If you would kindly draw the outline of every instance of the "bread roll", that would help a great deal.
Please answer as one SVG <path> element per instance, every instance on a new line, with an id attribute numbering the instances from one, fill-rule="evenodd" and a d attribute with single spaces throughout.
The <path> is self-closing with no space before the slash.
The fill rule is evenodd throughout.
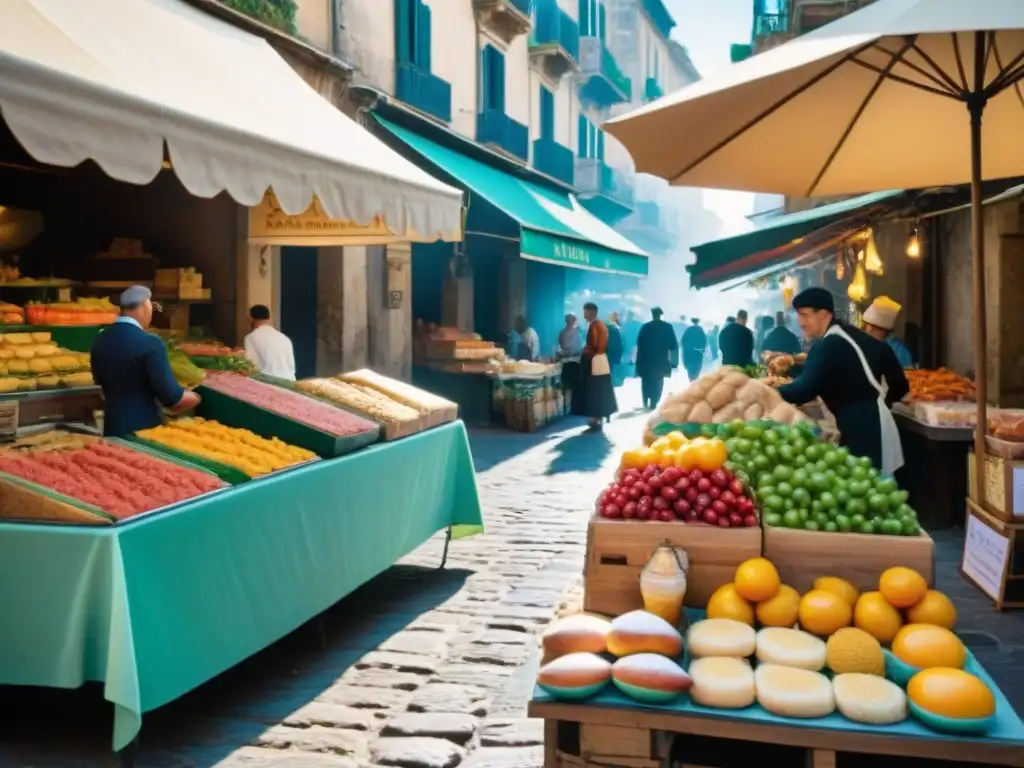
<path id="1" fill-rule="evenodd" d="M 744 411 L 742 417 L 744 421 L 756 421 L 762 419 L 765 412 L 763 407 L 760 403 L 754 402 L 749 405 Z"/>
<path id="2" fill-rule="evenodd" d="M 570 700 L 579 700 L 595 694 L 607 684 L 611 676 L 611 664 L 606 660 L 594 654 L 588 653 L 573 653 L 559 658 L 543 666 L 538 672 L 537 683 L 545 691 L 557 699 Z"/>
<path id="3" fill-rule="evenodd" d="M 714 414 L 712 420 L 715 423 L 726 423 L 736 419 L 743 419 L 744 410 L 741 403 L 733 402 L 718 410 Z"/>
<path id="4" fill-rule="evenodd" d="M 661 655 L 644 653 L 620 658 L 612 667 L 612 681 L 626 695 L 644 703 L 657 703 L 669 701 L 689 691 L 692 684 L 690 676 L 675 662 Z"/>
<path id="5" fill-rule="evenodd" d="M 658 421 L 663 421 L 678 424 L 682 424 L 687 422 L 693 407 L 692 404 L 681 402 L 663 405 L 660 411 Z"/>
<path id="6" fill-rule="evenodd" d="M 723 380 L 717 384 L 710 390 L 705 399 L 707 403 L 713 411 L 717 411 L 736 401 L 735 395 L 736 387 Z"/>
<path id="7" fill-rule="evenodd" d="M 542 644 L 547 656 L 555 658 L 572 653 L 585 652 L 599 654 L 607 651 L 607 636 L 611 630 L 611 623 L 604 618 L 582 614 L 567 617 L 552 623 L 542 635 Z"/>
<path id="8" fill-rule="evenodd" d="M 831 680 L 820 673 L 807 670 L 770 664 L 760 664 L 755 671 L 755 680 L 757 701 L 766 711 L 782 717 L 803 718 L 814 718 L 825 717 L 834 711 L 835 703 Z"/>
<path id="9" fill-rule="evenodd" d="M 703 377 L 689 385 L 685 391 L 680 396 L 680 401 L 694 404 L 705 400 L 707 395 L 715 384 L 715 381 L 709 377 Z"/>
<path id="10" fill-rule="evenodd" d="M 741 371 L 733 369 L 727 372 L 722 379 L 722 383 L 727 384 L 735 388 L 741 387 L 751 380 L 749 376 Z"/>
<path id="11" fill-rule="evenodd" d="M 661 617 L 642 610 L 636 610 L 617 617 L 611 623 L 611 630 L 607 637 L 607 647 L 609 652 L 620 657 L 642 653 L 654 653 L 673 658 L 680 656 L 682 652 L 682 637 L 676 629 Z"/>
<path id="12" fill-rule="evenodd" d="M 751 626 L 732 619 L 714 618 L 700 621 L 690 627 L 687 634 L 686 645 L 692 657 L 724 657 L 745 658 L 754 654 L 756 647 L 756 633 Z"/>
<path id="13" fill-rule="evenodd" d="M 813 635 L 796 629 L 769 627 L 756 632 L 756 655 L 759 662 L 804 669 L 817 672 L 824 668 L 826 663 L 826 643 Z"/>
<path id="14" fill-rule="evenodd" d="M 698 423 L 711 423 L 714 412 L 710 404 L 706 402 L 702 401 L 695 404 L 689 414 L 688 421 Z"/>
<path id="15" fill-rule="evenodd" d="M 689 695 L 694 703 L 707 707 L 725 709 L 741 709 L 752 705 L 756 698 L 756 690 L 754 673 L 749 663 L 740 659 L 724 657 L 707 657 L 692 661 L 688 670 L 692 683 Z"/>

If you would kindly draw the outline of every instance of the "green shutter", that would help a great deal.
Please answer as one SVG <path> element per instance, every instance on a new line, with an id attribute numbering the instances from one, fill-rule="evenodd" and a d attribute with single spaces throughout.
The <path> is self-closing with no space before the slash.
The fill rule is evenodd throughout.
<path id="1" fill-rule="evenodd" d="M 505 55 L 495 48 L 492 48 L 493 53 L 492 57 L 495 69 L 492 78 L 492 82 L 495 92 L 494 96 L 495 108 L 500 110 L 503 114 L 507 111 L 505 102 L 506 90 L 505 63 Z"/>
<path id="2" fill-rule="evenodd" d="M 485 45 L 480 54 L 481 60 L 481 64 L 480 68 L 481 74 L 481 95 L 480 102 L 482 110 L 487 110 L 493 107 L 491 102 L 493 89 L 492 78 L 491 51 L 494 49 L 489 45 Z"/>
<path id="3" fill-rule="evenodd" d="M 594 128 L 596 135 L 596 142 L 597 150 L 596 157 L 603 161 L 605 158 L 605 134 L 601 129 Z"/>
<path id="4" fill-rule="evenodd" d="M 416 0 L 416 12 L 417 16 L 416 33 L 416 64 L 426 72 L 431 72 L 431 9 L 419 0 Z"/>
<path id="5" fill-rule="evenodd" d="M 395 52 L 396 60 L 400 63 L 413 62 L 413 19 L 412 14 L 416 0 L 395 0 Z"/>
<path id="6" fill-rule="evenodd" d="M 590 5 L 589 0 L 579 0 L 578 9 L 578 15 L 581 35 L 586 36 L 590 34 L 589 19 Z"/>
<path id="7" fill-rule="evenodd" d="M 600 2 L 598 6 L 598 18 L 599 36 L 602 41 L 607 42 L 606 25 L 606 9 L 604 3 Z"/>
<path id="8" fill-rule="evenodd" d="M 546 87 L 540 86 L 540 134 L 542 139 L 554 140 L 555 110 L 554 96 Z"/>
<path id="9" fill-rule="evenodd" d="M 587 158 L 588 127 L 589 123 L 585 116 L 579 114 L 577 124 L 577 157 L 582 158 Z"/>

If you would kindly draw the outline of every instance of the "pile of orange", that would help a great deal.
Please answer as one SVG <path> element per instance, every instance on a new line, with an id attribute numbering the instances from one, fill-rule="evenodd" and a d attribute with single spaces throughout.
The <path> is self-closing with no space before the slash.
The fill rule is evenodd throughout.
<path id="1" fill-rule="evenodd" d="M 664 468 L 672 466 L 688 471 L 699 469 L 706 474 L 722 468 L 728 457 L 728 451 L 722 440 L 701 438 L 689 440 L 680 432 L 672 432 L 654 441 L 649 447 L 636 448 L 624 452 L 621 459 L 620 470 L 636 469 L 641 470 L 650 465 L 660 466 Z"/>
<path id="2" fill-rule="evenodd" d="M 888 647 L 905 623 L 931 625 L 950 630 L 956 624 L 957 612 L 952 602 L 944 593 L 928 589 L 926 580 L 914 570 L 902 567 L 890 568 L 880 576 L 878 590 L 861 594 L 851 583 L 839 577 L 825 576 L 816 579 L 812 589 L 802 596 L 792 587 L 782 583 L 776 567 L 764 557 L 750 559 L 738 566 L 734 580 L 715 591 L 708 602 L 707 613 L 708 618 L 729 618 L 754 626 L 758 624 L 768 627 L 792 627 L 798 624 L 804 631 L 826 638 L 845 627 L 856 626 Z"/>

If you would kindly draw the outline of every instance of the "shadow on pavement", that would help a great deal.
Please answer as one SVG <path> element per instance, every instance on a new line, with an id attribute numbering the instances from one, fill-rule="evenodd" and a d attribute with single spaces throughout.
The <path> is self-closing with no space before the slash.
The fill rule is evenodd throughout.
<path id="1" fill-rule="evenodd" d="M 567 432 L 577 430 L 586 421 L 581 417 L 567 416 L 532 433 L 511 431 L 503 427 L 483 428 L 469 428 L 470 446 L 476 472 L 485 472 L 507 461 L 514 459 L 532 449 L 565 436 Z"/>
<path id="2" fill-rule="evenodd" d="M 261 734 L 331 688 L 362 657 L 414 623 L 420 615 L 435 608 L 459 592 L 472 571 L 400 565 L 391 568 L 284 638 L 177 700 L 143 716 L 137 768 L 177 767 L 206 768 L 216 765 L 241 746 L 257 743 Z M 78 691 L 0 686 L 0 767 L 104 768 L 119 765 L 118 757 L 111 752 L 112 708 L 103 698 L 100 684 L 88 684 Z M 425 641 L 434 633 L 423 631 Z"/>
<path id="3" fill-rule="evenodd" d="M 592 432 L 586 431 L 566 438 L 557 443 L 554 448 L 556 455 L 549 464 L 545 474 L 550 475 L 571 472 L 592 472 L 599 469 L 612 450 L 611 439 L 603 432 Z"/>

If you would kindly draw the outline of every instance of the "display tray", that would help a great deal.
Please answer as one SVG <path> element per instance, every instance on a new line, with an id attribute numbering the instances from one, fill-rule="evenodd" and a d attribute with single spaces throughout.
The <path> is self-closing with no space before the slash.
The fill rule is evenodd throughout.
<path id="1" fill-rule="evenodd" d="M 599 693 L 581 702 L 560 702 L 537 687 L 529 706 L 528 716 L 559 720 L 583 720 L 588 710 L 629 711 L 608 719 L 608 723 L 628 723 L 640 728 L 673 732 L 673 717 L 728 724 L 737 730 L 734 739 L 773 742 L 772 731 L 780 732 L 783 728 L 807 735 L 806 744 L 794 738 L 777 742 L 813 747 L 815 738 L 835 749 L 841 749 L 831 741 L 841 733 L 856 737 L 876 737 L 927 742 L 938 751 L 948 750 L 953 743 L 970 750 L 993 750 L 1001 748 L 1018 757 L 1015 761 L 1001 763 L 1009 765 L 1024 765 L 1024 725 L 1005 696 L 984 669 L 971 657 L 966 669 L 981 678 L 993 691 L 996 701 L 996 722 L 990 733 L 983 737 L 950 736 L 931 730 L 913 718 L 888 726 L 875 726 L 856 723 L 837 713 L 822 718 L 806 719 L 787 718 L 771 714 L 757 705 L 740 710 L 713 709 L 695 704 L 686 696 L 666 704 L 643 704 L 623 694 L 610 683 Z M 696 727 L 680 727 L 678 732 L 703 733 L 698 722 Z M 865 740 L 863 751 L 885 754 L 887 750 L 871 748 Z M 766 726 L 761 738 L 756 737 L 753 729 Z M 916 757 L 916 752 L 909 748 L 899 754 Z M 708 735 L 717 735 L 708 725 Z M 959 759 L 951 755 L 945 759 Z"/>
<path id="2" fill-rule="evenodd" d="M 41 389 L 0 394 L 0 399 L 35 400 L 42 400 L 73 395 L 79 395 L 100 394 L 102 390 L 100 386 L 96 385 L 90 386 L 78 387 L 70 387 L 60 386 L 55 388 Z"/>
<path id="3" fill-rule="evenodd" d="M 205 470 L 216 475 L 222 480 L 232 485 L 238 485 L 253 480 L 276 476 L 320 460 L 318 457 L 261 475 L 251 476 L 236 467 L 167 446 L 161 443 L 134 436 L 123 439 L 134 447 L 141 448 L 161 458 L 176 459 Z"/>
<path id="4" fill-rule="evenodd" d="M 351 453 L 378 441 L 380 433 L 379 425 L 374 429 L 348 436 L 338 437 L 222 393 L 205 385 L 201 385 L 197 388 L 202 400 L 196 412 L 202 417 L 218 421 L 228 426 L 248 429 L 264 438 L 278 437 L 282 441 L 311 451 L 322 457 L 328 458 Z"/>
<path id="5" fill-rule="evenodd" d="M 135 515 L 124 520 L 119 520 L 102 509 L 19 477 L 0 472 L 0 494 L 4 499 L 4 510 L 23 505 L 27 513 L 33 503 L 39 503 L 39 498 L 29 499 L 29 494 L 46 499 L 42 503 L 44 507 L 57 508 L 70 519 L 66 520 L 43 519 L 29 515 L 7 514 L 0 516 L 6 522 L 16 522 L 43 525 L 88 527 L 103 526 L 123 526 L 148 517 L 170 511 L 220 493 L 231 486 L 218 489 Z M 169 456 L 159 455 L 162 460 L 208 474 L 216 474 L 196 464 Z M 116 438 L 106 438 L 109 442 L 151 455 L 155 454 L 128 441 Z"/>

